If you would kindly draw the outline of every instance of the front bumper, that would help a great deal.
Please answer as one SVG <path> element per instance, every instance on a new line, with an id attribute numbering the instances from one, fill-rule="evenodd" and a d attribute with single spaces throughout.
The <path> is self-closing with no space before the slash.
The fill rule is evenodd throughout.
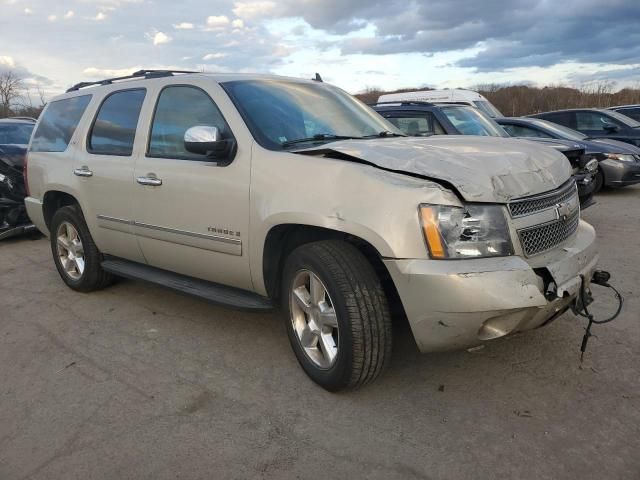
<path id="1" fill-rule="evenodd" d="M 605 181 L 605 185 L 617 187 L 640 183 L 640 162 L 625 162 L 607 159 L 600 162 L 600 166 L 604 173 Z"/>
<path id="2" fill-rule="evenodd" d="M 387 259 L 385 263 L 397 289 L 418 347 L 423 352 L 452 350 L 470 347 L 514 332 L 528 330 L 543 325 L 573 305 L 579 293 L 581 275 L 589 282 L 598 260 L 595 244 L 595 232 L 589 224 L 581 221 L 576 234 L 568 244 L 558 248 L 557 256 L 544 267 L 557 286 L 556 295 L 551 299 L 545 298 L 545 282 L 523 258 L 514 256 L 509 257 L 463 260 L 435 260 Z"/>

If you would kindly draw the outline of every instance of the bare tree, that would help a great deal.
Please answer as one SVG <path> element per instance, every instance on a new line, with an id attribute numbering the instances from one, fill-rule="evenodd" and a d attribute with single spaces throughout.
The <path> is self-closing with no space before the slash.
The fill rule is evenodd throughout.
<path id="1" fill-rule="evenodd" d="M 11 113 L 11 107 L 22 95 L 24 88 L 23 80 L 11 71 L 0 73 L 0 117 L 8 117 Z"/>

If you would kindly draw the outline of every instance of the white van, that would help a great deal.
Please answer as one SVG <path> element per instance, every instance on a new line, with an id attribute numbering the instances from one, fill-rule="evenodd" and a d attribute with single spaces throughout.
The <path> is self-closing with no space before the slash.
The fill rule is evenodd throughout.
<path id="1" fill-rule="evenodd" d="M 386 94 L 379 96 L 378 103 L 387 102 L 395 102 L 418 101 L 434 103 L 457 103 L 470 105 L 477 108 L 492 118 L 503 117 L 504 115 L 482 95 L 474 91 L 463 89 L 445 89 L 441 90 L 431 90 Z"/>

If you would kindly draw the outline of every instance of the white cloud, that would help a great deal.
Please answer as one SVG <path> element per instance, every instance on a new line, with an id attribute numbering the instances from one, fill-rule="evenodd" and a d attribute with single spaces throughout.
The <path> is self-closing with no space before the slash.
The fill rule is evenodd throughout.
<path id="1" fill-rule="evenodd" d="M 213 28 L 220 28 L 225 26 L 229 24 L 230 22 L 229 18 L 227 16 L 221 15 L 223 16 L 211 16 L 207 17 L 207 26 Z"/>
<path id="2" fill-rule="evenodd" d="M 174 24 L 173 27 L 175 29 L 192 29 L 194 28 L 194 24 L 193 23 L 185 22 L 180 22 L 182 23 Z"/>
<path id="3" fill-rule="evenodd" d="M 172 41 L 172 38 L 168 35 L 160 31 L 153 31 L 155 32 L 145 34 L 148 39 L 152 40 L 154 46 L 166 44 Z"/>
<path id="4" fill-rule="evenodd" d="M 49 22 L 55 22 L 57 19 L 57 15 L 53 14 L 52 14 L 47 17 Z"/>
<path id="5" fill-rule="evenodd" d="M 74 17 L 74 11 L 70 10 L 64 14 L 64 18 L 66 19 L 70 19 Z"/>
<path id="6" fill-rule="evenodd" d="M 241 19 L 235 19 L 232 21 L 232 25 L 234 28 L 241 29 L 244 27 L 244 21 Z"/>
<path id="7" fill-rule="evenodd" d="M 88 67 L 83 70 L 83 75 L 90 78 L 106 78 L 127 76 L 132 74 L 134 72 L 142 69 L 142 66 L 135 66 L 127 68 L 119 69 L 104 69 L 93 67 Z"/>
<path id="8" fill-rule="evenodd" d="M 32 9 L 31 9 L 27 7 L 27 8 L 24 9 L 24 13 L 27 15 L 31 15 L 33 13 Z"/>
<path id="9" fill-rule="evenodd" d="M 228 54 L 224 53 L 208 53 L 210 54 L 206 54 L 202 59 L 206 61 L 211 60 L 219 59 L 224 58 L 228 56 Z"/>
<path id="10" fill-rule="evenodd" d="M 106 19 L 106 14 L 103 12 L 98 12 L 95 17 L 92 17 L 93 20 L 98 21 L 102 21 Z"/>
<path id="11" fill-rule="evenodd" d="M 277 6 L 276 2 L 268 0 L 263 0 L 261 1 L 235 2 L 233 12 L 236 16 L 245 19 L 253 19 L 266 16 L 270 16 L 276 12 Z"/>
<path id="12" fill-rule="evenodd" d="M 0 56 L 0 65 L 10 68 L 14 68 L 16 67 L 16 63 L 12 56 Z"/>

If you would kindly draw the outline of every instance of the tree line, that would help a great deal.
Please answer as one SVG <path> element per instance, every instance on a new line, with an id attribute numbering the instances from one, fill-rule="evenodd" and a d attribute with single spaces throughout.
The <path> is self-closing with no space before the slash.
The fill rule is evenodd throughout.
<path id="1" fill-rule="evenodd" d="M 484 84 L 469 88 L 482 94 L 506 116 L 519 116 L 553 110 L 572 108 L 602 108 L 619 105 L 634 104 L 640 104 L 640 88 L 625 88 L 614 92 L 615 83 L 608 81 L 602 81 L 588 84 L 577 87 L 569 87 L 560 85 L 554 86 L 537 87 L 526 85 L 507 86 L 496 84 Z M 355 95 L 367 104 L 375 103 L 380 95 L 387 93 L 398 93 L 402 92 L 432 90 L 429 88 L 411 88 L 392 91 L 385 91 L 375 88 L 369 88 L 365 92 Z"/>
<path id="2" fill-rule="evenodd" d="M 37 118 L 43 109 L 46 102 L 43 91 L 39 87 L 35 87 L 35 94 L 25 80 L 10 70 L 8 71 L 0 72 L 0 118 L 16 116 L 23 116 Z"/>

